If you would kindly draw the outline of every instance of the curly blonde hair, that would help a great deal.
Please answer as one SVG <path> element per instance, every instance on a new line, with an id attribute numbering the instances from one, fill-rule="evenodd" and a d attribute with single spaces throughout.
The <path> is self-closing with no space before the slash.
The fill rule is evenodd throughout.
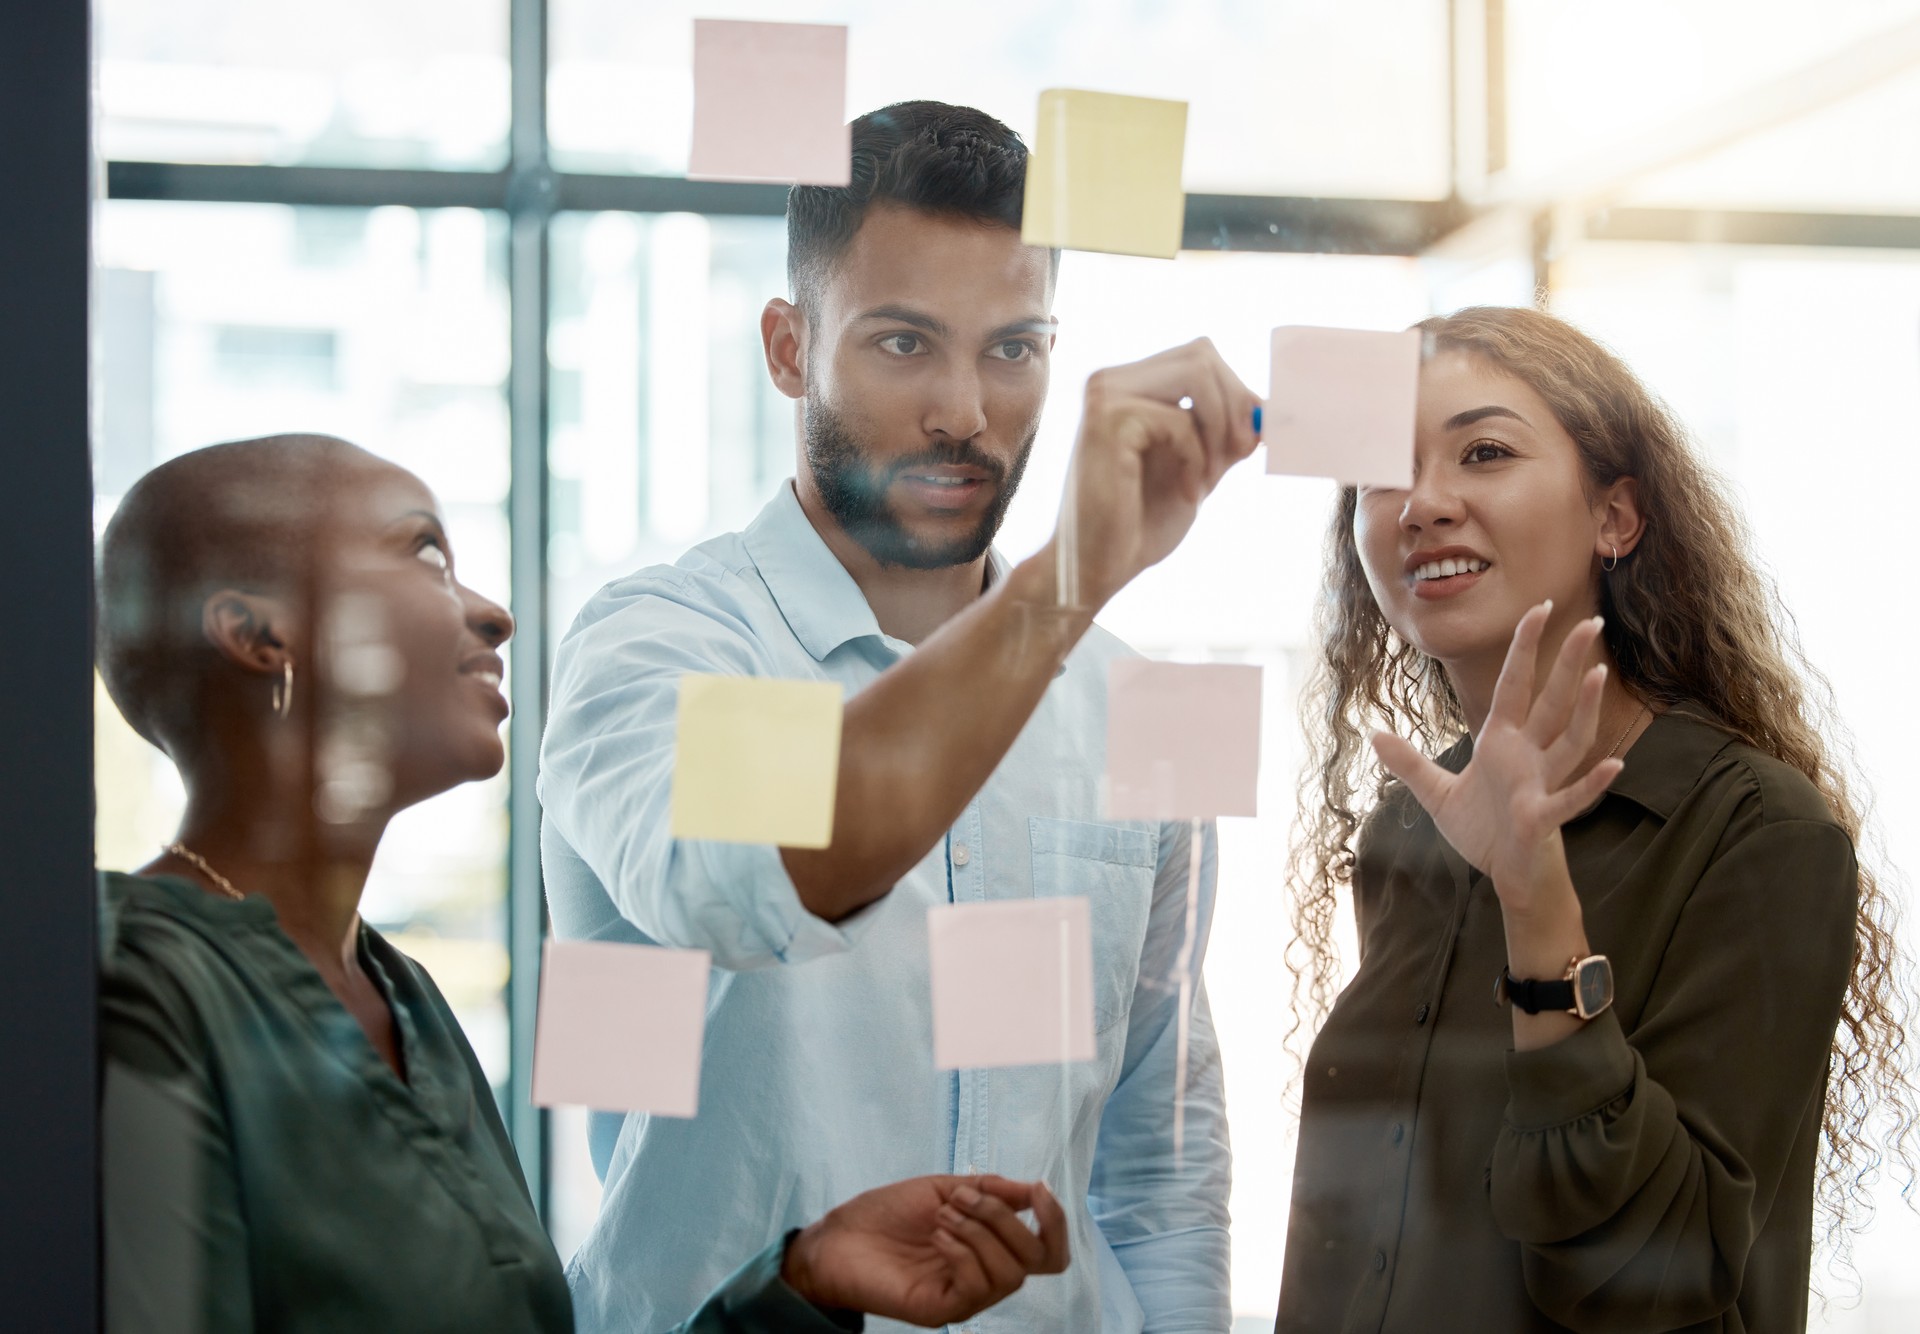
<path id="1" fill-rule="evenodd" d="M 1646 531 L 1631 557 L 1599 583 L 1606 642 L 1624 684 L 1655 707 L 1701 704 L 1745 742 L 1788 763 L 1814 783 L 1861 854 L 1853 967 L 1831 1051 L 1816 1194 L 1816 1234 L 1845 1255 L 1848 1237 L 1871 1217 L 1866 1188 L 1889 1155 L 1914 1179 L 1917 1092 L 1904 1047 L 1911 1004 L 1907 959 L 1895 936 L 1896 912 L 1877 838 L 1868 828 L 1848 735 L 1836 716 L 1831 687 L 1804 656 L 1791 616 L 1749 552 L 1749 533 L 1721 483 L 1695 454 L 1678 422 L 1617 356 L 1564 321 L 1530 308 L 1475 307 L 1421 322 L 1431 350 L 1465 352 L 1525 382 L 1547 402 L 1579 451 L 1589 488 L 1596 493 L 1622 477 L 1635 477 Z M 1370 730 L 1388 728 L 1434 753 L 1455 741 L 1467 726 L 1458 700 L 1441 665 L 1392 632 L 1371 595 L 1353 533 L 1357 491 L 1347 486 L 1339 494 L 1327 533 L 1325 583 L 1315 620 L 1318 654 L 1301 701 L 1307 753 L 1291 860 L 1294 1002 L 1289 1044 L 1324 1021 L 1340 981 L 1333 927 L 1339 891 L 1354 875 L 1356 833 L 1392 785 L 1366 743 Z M 1868 1121 L 1877 1114 L 1887 1118 L 1877 1136 Z"/>

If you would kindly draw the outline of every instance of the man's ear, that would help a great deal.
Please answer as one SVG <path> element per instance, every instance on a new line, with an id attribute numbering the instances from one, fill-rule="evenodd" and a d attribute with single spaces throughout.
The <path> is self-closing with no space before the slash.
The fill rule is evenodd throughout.
<path id="1" fill-rule="evenodd" d="M 1625 557 L 1633 551 L 1645 533 L 1646 521 L 1638 503 L 1637 478 L 1623 477 L 1611 485 L 1601 500 L 1600 513 L 1601 524 L 1596 545 L 1596 556 L 1604 560 L 1616 551 L 1619 557 Z"/>
<path id="2" fill-rule="evenodd" d="M 775 387 L 785 396 L 798 400 L 806 395 L 806 316 L 799 307 L 781 298 L 772 298 L 763 310 L 760 324 L 766 364 Z"/>
<path id="3" fill-rule="evenodd" d="M 245 670 L 266 675 L 279 675 L 290 654 L 282 633 L 287 621 L 286 609 L 278 599 L 227 588 L 211 594 L 203 604 L 202 629 L 208 641 L 231 663 Z"/>

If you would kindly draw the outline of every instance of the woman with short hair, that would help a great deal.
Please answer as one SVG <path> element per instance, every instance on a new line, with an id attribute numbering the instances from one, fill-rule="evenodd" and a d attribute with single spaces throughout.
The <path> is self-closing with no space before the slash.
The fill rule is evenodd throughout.
<path id="1" fill-rule="evenodd" d="M 426 972 L 360 919 L 360 899 L 380 837 L 397 811 L 502 767 L 502 646 L 514 629 L 507 610 L 460 584 L 435 498 L 415 476 L 343 441 L 293 435 L 210 447 L 162 464 L 131 489 L 104 535 L 100 580 L 99 662 L 110 693 L 135 730 L 175 760 L 188 794 L 178 838 L 139 874 L 104 877 L 102 1016 L 107 1317 L 111 1329 L 215 1331 L 571 1331 L 574 1314 L 562 1268 L 533 1208 L 489 1086 L 449 1007 Z M 963 1319 L 1066 1262 L 1066 1218 L 1044 1187 L 990 1178 L 924 1177 L 869 1191 L 752 1257 L 681 1327 L 688 1334 L 860 1329 L 862 1309 L 926 1325 Z"/>

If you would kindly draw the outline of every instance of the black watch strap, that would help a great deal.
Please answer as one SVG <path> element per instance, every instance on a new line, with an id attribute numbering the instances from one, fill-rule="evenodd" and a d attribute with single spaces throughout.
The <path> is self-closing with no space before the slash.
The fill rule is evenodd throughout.
<path id="1" fill-rule="evenodd" d="M 1576 1002 L 1574 982 L 1567 979 L 1515 979 L 1504 967 L 1496 984 L 1496 1002 L 1504 998 L 1528 1014 L 1574 1011 Z"/>

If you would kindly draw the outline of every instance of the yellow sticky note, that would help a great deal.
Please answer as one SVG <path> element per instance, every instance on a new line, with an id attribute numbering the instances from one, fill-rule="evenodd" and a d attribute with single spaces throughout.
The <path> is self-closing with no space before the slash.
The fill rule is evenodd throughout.
<path id="1" fill-rule="evenodd" d="M 1041 93 L 1034 147 L 1027 164 L 1022 239 L 1031 245 L 1169 258 L 1179 252 L 1184 226 L 1183 164 L 1187 103 L 1077 90 L 1053 89 Z"/>
<path id="2" fill-rule="evenodd" d="M 844 694 L 838 683 L 689 674 L 680 678 L 670 827 L 674 837 L 823 849 L 831 844 Z"/>

